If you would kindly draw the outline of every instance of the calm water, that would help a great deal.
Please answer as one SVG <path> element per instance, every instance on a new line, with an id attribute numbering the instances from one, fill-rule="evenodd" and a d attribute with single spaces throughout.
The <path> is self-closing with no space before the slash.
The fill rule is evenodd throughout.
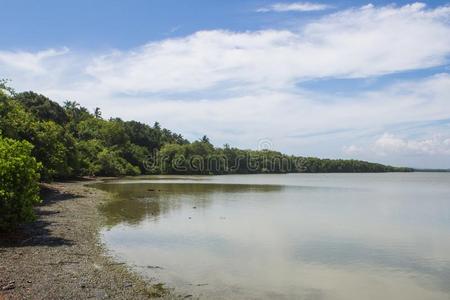
<path id="1" fill-rule="evenodd" d="M 150 177 L 107 182 L 98 186 L 114 194 L 114 199 L 100 209 L 108 219 L 102 234 L 105 243 L 114 254 L 136 268 L 138 272 L 166 283 L 178 292 L 208 299 L 365 299 L 450 299 L 450 173 L 396 173 L 390 174 L 307 174 L 198 177 Z"/>

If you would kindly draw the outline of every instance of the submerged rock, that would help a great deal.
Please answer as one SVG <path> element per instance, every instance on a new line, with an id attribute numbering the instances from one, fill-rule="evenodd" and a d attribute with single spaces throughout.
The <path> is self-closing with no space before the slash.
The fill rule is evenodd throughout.
<path id="1" fill-rule="evenodd" d="M 9 283 L 1 288 L 1 290 L 6 291 L 6 290 L 10 290 L 15 288 L 15 281 L 10 281 Z"/>

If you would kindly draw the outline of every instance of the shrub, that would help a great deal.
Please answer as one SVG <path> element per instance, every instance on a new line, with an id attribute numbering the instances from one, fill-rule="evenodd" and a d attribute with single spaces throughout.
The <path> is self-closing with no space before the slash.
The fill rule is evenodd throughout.
<path id="1" fill-rule="evenodd" d="M 35 217 L 33 210 L 33 205 L 40 202 L 38 181 L 40 176 L 38 172 L 40 168 L 40 164 L 36 160 L 31 154 L 33 147 L 29 142 L 23 141 L 18 141 L 0 136 L 0 230 L 4 230 L 14 228 L 20 223 L 32 221 Z"/>
<path id="2" fill-rule="evenodd" d="M 99 174 L 106 176 L 117 176 L 130 175 L 132 176 L 141 174 L 138 167 L 132 165 L 119 155 L 119 153 L 105 148 L 98 155 L 98 161 L 101 167 Z"/>

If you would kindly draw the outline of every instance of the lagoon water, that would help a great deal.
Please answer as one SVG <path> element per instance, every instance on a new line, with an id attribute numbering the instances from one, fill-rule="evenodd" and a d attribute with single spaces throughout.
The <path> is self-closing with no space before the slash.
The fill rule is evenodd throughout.
<path id="1" fill-rule="evenodd" d="M 144 275 L 165 283 L 177 293 L 205 299 L 450 299 L 450 173 L 385 173 L 379 174 L 297 174 L 275 175 L 179 176 L 142 177 L 110 181 L 97 186 L 114 194 L 113 199 L 100 208 L 107 219 L 102 234 L 103 240 L 112 253 Z"/>

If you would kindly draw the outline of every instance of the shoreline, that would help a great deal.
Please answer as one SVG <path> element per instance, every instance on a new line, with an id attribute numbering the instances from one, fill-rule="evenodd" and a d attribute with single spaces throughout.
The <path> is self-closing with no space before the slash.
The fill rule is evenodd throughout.
<path id="1" fill-rule="evenodd" d="M 172 298 L 163 284 L 147 281 L 128 266 L 111 256 L 100 240 L 100 230 L 103 218 L 98 212 L 98 206 L 110 198 L 108 193 L 89 186 L 101 179 L 81 181 L 59 182 L 43 185 L 42 203 L 36 207 L 37 221 L 22 226 L 12 233 L 2 233 L 0 240 L 0 300 L 9 299 L 125 299 Z"/>

